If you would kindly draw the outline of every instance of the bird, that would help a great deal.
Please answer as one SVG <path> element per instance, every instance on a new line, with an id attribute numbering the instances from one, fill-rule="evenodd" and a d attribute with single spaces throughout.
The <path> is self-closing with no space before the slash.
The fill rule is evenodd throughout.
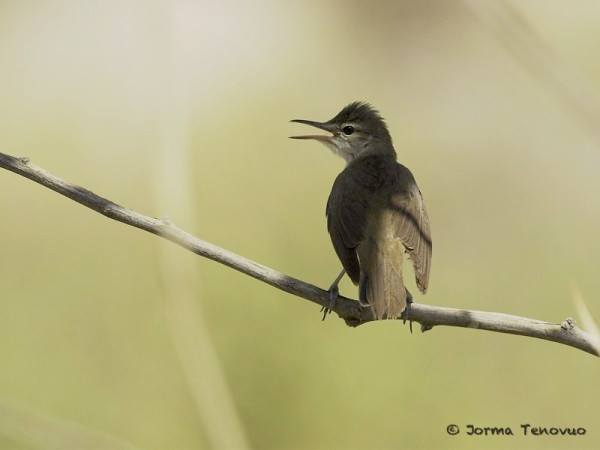
<path id="1" fill-rule="evenodd" d="M 325 122 L 297 119 L 290 121 L 311 126 L 330 133 L 326 135 L 319 134 L 295 136 L 289 138 L 316 140 L 344 159 L 347 165 L 336 178 L 326 205 L 327 228 L 335 251 L 343 268 L 329 289 L 330 304 L 323 308 L 323 319 L 333 310 L 339 291 L 338 285 L 345 273 L 357 287 L 360 306 L 370 307 L 374 320 L 405 318 L 409 313 L 413 297 L 404 284 L 402 269 L 404 253 L 411 259 L 418 289 L 425 295 L 428 287 L 431 266 L 432 246 L 430 223 L 421 192 L 411 171 L 397 161 L 397 157 L 387 125 L 378 110 L 366 102 L 356 101 L 344 107 L 334 118 Z"/>

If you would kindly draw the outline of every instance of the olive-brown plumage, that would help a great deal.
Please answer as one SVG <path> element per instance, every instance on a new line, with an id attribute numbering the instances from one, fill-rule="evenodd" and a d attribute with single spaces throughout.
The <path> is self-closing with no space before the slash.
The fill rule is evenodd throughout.
<path id="1" fill-rule="evenodd" d="M 407 253 L 412 260 L 418 289 L 425 294 L 427 290 L 430 272 L 432 245 L 429 220 L 421 193 L 410 170 L 396 161 L 396 154 L 387 127 L 378 112 L 366 103 L 356 102 L 346 106 L 335 118 L 323 123 L 301 120 L 295 120 L 330 132 L 331 136 L 314 135 L 293 137 L 319 140 L 345 159 L 347 164 L 335 181 L 327 203 L 327 226 L 333 245 L 346 273 L 359 288 L 359 300 L 363 306 L 370 306 L 376 319 L 399 317 L 406 308 L 408 293 L 404 285 L 402 274 L 403 253 Z M 337 293 L 337 286 L 342 272 L 331 288 L 333 302 Z"/>

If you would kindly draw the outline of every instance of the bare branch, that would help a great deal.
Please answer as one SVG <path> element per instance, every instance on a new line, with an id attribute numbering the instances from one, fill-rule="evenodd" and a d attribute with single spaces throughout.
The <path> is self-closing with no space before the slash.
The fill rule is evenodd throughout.
<path id="1" fill-rule="evenodd" d="M 315 286 L 272 269 L 197 238 L 176 226 L 167 219 L 156 219 L 123 207 L 88 190 L 69 183 L 30 162 L 27 158 L 16 158 L 0 152 L 0 166 L 49 188 L 107 217 L 160 236 L 197 254 L 225 265 L 279 289 L 322 306 L 329 306 L 329 293 Z M 499 313 L 463 310 L 425 305 L 413 303 L 410 310 L 410 320 L 420 323 L 423 332 L 440 325 L 479 329 L 538 338 L 568 345 L 600 357 L 600 338 L 575 327 L 573 319 L 567 319 L 559 325 L 537 320 Z M 339 295 L 334 311 L 350 326 L 355 327 L 373 320 L 370 309 L 361 307 L 357 301 Z"/>

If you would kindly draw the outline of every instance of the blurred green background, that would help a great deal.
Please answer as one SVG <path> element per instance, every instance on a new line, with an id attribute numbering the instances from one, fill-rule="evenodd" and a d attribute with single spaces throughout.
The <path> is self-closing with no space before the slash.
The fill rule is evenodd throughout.
<path id="1" fill-rule="evenodd" d="M 412 169 L 424 194 L 432 225 L 434 247 L 430 291 L 415 301 L 435 305 L 504 312 L 558 323 L 571 315 L 582 325 L 573 302 L 574 289 L 580 291 L 597 322 L 600 315 L 600 176 L 600 26 L 600 3 L 592 1 L 449 2 L 445 1 L 86 1 L 0 1 L 0 152 L 27 157 L 53 173 L 144 214 L 166 217 L 200 238 L 326 289 L 340 269 L 326 231 L 324 211 L 329 189 L 344 163 L 321 145 L 286 139 L 307 129 L 287 122 L 295 118 L 327 120 L 354 99 L 370 101 L 387 119 L 401 162 Z M 263 449 L 600 448 L 599 359 L 572 348 L 534 339 L 440 326 L 425 334 L 396 322 L 373 323 L 351 330 L 333 316 L 323 323 L 317 307 L 141 231 L 112 221 L 13 173 L 0 170 L 0 448 L 258 448 Z M 520 424 L 544 427 L 584 427 L 588 434 L 577 437 L 523 437 Z M 466 425 L 510 427 L 516 436 L 466 436 Z M 356 289 L 345 279 L 341 293 L 356 298 Z M 457 437 L 446 434 L 448 424 L 457 424 L 462 432 Z"/>

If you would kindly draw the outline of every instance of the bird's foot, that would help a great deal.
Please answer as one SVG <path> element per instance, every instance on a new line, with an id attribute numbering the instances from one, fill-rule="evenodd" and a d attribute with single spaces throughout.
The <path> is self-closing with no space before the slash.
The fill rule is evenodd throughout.
<path id="1" fill-rule="evenodd" d="M 323 312 L 323 316 L 322 320 L 324 321 L 327 315 L 331 313 L 331 312 L 335 306 L 337 298 L 339 294 L 339 290 L 337 284 L 335 284 L 330 287 L 329 291 L 329 304 L 327 307 L 323 306 L 319 312 Z"/>
<path id="2" fill-rule="evenodd" d="M 402 319 L 403 317 L 403 323 L 404 325 L 408 319 L 409 323 L 409 328 L 412 335 L 413 330 L 412 325 L 413 322 L 410 318 L 411 305 L 413 302 L 413 297 L 411 293 L 407 290 L 406 291 L 406 304 L 407 302 L 406 308 L 403 312 L 401 316 Z"/>

